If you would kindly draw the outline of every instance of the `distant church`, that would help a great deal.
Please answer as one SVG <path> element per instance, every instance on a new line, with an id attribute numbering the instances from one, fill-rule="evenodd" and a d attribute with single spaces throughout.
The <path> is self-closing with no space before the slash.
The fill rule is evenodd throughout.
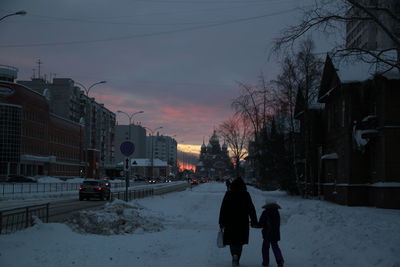
<path id="1" fill-rule="evenodd" d="M 230 160 L 227 146 L 225 143 L 221 146 L 217 135 L 215 129 L 213 134 L 209 140 L 207 147 L 203 142 L 200 153 L 199 161 L 196 166 L 196 174 L 198 177 L 215 178 L 221 178 L 232 175 L 233 165 Z"/>

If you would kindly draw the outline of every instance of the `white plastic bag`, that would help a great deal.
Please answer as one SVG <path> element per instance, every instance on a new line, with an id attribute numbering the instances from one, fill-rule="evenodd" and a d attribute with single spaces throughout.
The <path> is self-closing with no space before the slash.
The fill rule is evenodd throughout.
<path id="1" fill-rule="evenodd" d="M 223 229 L 221 229 L 218 231 L 217 238 L 217 246 L 218 248 L 222 248 L 225 247 L 223 241 L 223 233 L 224 235 Z"/>

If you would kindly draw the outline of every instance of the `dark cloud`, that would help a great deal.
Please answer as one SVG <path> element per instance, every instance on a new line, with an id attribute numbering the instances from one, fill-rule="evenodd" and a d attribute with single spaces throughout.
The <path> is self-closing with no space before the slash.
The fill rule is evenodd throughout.
<path id="1" fill-rule="evenodd" d="M 49 76 L 68 77 L 87 85 L 100 80 L 108 80 L 107 84 L 95 88 L 91 94 L 113 111 L 120 109 L 130 112 L 145 110 L 138 118 L 144 125 L 154 128 L 162 125 L 167 134 L 175 134 L 187 144 L 201 144 L 203 136 L 209 135 L 215 126 L 233 113 L 230 107 L 231 99 L 238 94 L 238 88 L 235 81 L 254 81 L 262 70 L 270 80 L 278 73 L 276 63 L 267 61 L 268 45 L 285 24 L 293 20 L 293 10 L 300 1 L 288 0 L 241 1 L 211 0 L 152 0 L 144 1 L 118 0 L 114 1 L 96 0 L 52 1 L 48 0 L 26 1 L 2 0 L 1 15 L 23 9 L 29 13 L 23 17 L 12 17 L 0 22 L 1 39 L 0 48 L 3 52 L 0 63 L 20 68 L 19 79 L 29 79 L 32 75 L 35 62 L 39 57 L 44 63 L 41 71 Z"/>

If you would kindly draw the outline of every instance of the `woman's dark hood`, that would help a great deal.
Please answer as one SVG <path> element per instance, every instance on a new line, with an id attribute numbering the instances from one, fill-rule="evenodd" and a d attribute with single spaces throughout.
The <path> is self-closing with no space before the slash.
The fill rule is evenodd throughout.
<path id="1" fill-rule="evenodd" d="M 247 189 L 246 185 L 241 177 L 236 178 L 231 184 L 230 187 L 231 191 L 237 192 L 242 191 L 247 191 Z"/>

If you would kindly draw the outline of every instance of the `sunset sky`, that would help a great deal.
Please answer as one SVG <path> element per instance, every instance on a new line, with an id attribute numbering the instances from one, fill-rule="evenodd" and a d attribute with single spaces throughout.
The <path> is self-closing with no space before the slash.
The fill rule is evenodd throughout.
<path id="1" fill-rule="evenodd" d="M 0 64 L 9 65 L 19 68 L 19 80 L 29 80 L 34 72 L 38 75 L 36 60 L 40 59 L 43 63 L 40 74 L 48 77 L 70 78 L 87 86 L 102 80 L 108 81 L 93 88 L 90 94 L 112 111 L 122 110 L 128 113 L 144 110 L 143 114 L 135 115 L 134 121 L 152 129 L 162 126 L 161 134 L 174 136 L 183 150 L 197 153 L 204 137 L 207 142 L 215 127 L 233 114 L 230 103 L 239 93 L 237 82 L 255 83 L 259 74 L 263 72 L 268 80 L 275 78 L 279 68 L 277 58 L 269 55 L 272 41 L 284 27 L 295 22 L 301 13 L 298 8 L 310 1 L 284 0 L 118 0 L 113 1 L 99 0 L 74 0 L 62 1 L 40 0 L 1 0 L 0 16 L 21 10 L 27 11 L 27 15 L 10 17 L 0 22 Z M 116 118 L 120 124 L 127 124 L 127 117 L 119 114 Z"/>

